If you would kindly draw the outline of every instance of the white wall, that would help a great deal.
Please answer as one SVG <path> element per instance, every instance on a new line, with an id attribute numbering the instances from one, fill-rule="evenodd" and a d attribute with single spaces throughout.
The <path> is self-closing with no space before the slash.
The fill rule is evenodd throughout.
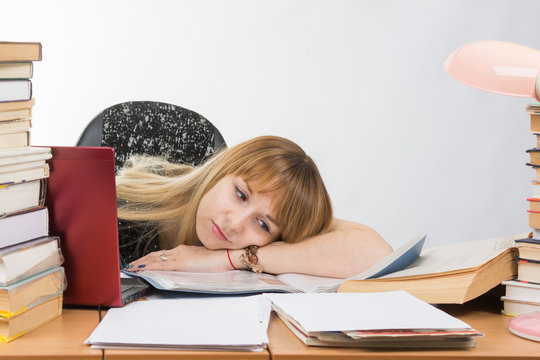
<path id="1" fill-rule="evenodd" d="M 510 41 L 540 49 L 539 25 L 540 1 L 509 0 L 425 0 L 313 1 L 278 0 L 96 1 L 1 1 L 0 38 L 6 41 L 40 41 L 43 45 L 43 61 L 35 65 L 34 87 L 35 97 L 33 143 L 37 145 L 73 145 L 87 122 L 105 107 L 127 100 L 154 100 L 173 103 L 200 112 L 220 129 L 229 145 L 260 134 L 275 134 L 291 138 L 303 146 L 318 163 L 332 195 L 337 216 L 370 224 L 395 246 L 420 233 L 428 233 L 429 246 L 528 231 L 527 202 L 533 172 L 525 166 L 527 149 L 534 145 L 524 106 L 533 100 L 480 92 L 459 83 L 445 73 L 441 64 L 452 51 L 466 43 L 479 40 L 499 40 Z"/>

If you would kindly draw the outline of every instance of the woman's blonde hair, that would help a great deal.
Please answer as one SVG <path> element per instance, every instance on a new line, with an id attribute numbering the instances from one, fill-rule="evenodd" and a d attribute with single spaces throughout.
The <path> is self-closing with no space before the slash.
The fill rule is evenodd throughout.
<path id="1" fill-rule="evenodd" d="M 118 216 L 123 219 L 166 223 L 172 221 L 180 223 L 177 244 L 193 245 L 197 238 L 195 224 L 197 209 L 202 198 L 219 180 L 228 175 L 239 176 L 250 185 L 254 192 L 266 193 L 275 191 L 278 195 L 272 202 L 277 222 L 282 229 L 281 240 L 288 242 L 297 242 L 327 230 L 333 217 L 331 201 L 316 165 L 310 157 L 295 143 L 287 139 L 274 136 L 262 136 L 247 141 L 217 153 L 202 165 L 197 167 L 172 163 L 156 158 L 136 156 L 130 159 L 117 178 L 117 194 L 119 202 Z"/>

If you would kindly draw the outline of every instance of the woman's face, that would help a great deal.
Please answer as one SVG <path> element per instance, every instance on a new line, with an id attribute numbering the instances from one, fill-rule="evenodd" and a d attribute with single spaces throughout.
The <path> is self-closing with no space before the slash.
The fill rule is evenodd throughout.
<path id="1" fill-rule="evenodd" d="M 257 193 L 240 177 L 229 175 L 222 179 L 204 195 L 200 202 L 196 216 L 196 232 L 199 239 L 204 246 L 209 249 L 241 249 L 251 245 L 263 246 L 270 243 L 278 238 L 282 230 L 275 222 L 275 215 L 271 206 L 276 193 Z"/>

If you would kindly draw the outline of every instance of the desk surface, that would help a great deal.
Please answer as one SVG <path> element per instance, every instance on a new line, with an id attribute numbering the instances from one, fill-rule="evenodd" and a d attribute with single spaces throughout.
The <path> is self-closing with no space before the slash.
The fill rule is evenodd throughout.
<path id="1" fill-rule="evenodd" d="M 65 309 L 62 316 L 30 332 L 8 344 L 0 344 L 0 359 L 99 359 L 120 359 L 254 359 L 260 360 L 272 358 L 276 360 L 295 359 L 349 358 L 368 359 L 470 359 L 474 358 L 505 359 L 540 359 L 540 343 L 520 338 L 508 332 L 508 323 L 511 318 L 498 314 L 502 305 L 495 298 L 474 300 L 464 305 L 447 305 L 441 308 L 451 314 L 458 317 L 485 334 L 484 338 L 478 338 L 476 348 L 461 350 L 401 350 L 403 351 L 317 347 L 307 347 L 273 314 L 269 328 L 269 336 L 270 342 L 268 351 L 258 353 L 246 352 L 177 351 L 123 350 L 105 350 L 103 355 L 102 350 L 93 350 L 83 343 L 97 325 L 99 319 L 97 310 Z"/>
<path id="2" fill-rule="evenodd" d="M 91 348 L 83 343 L 100 321 L 97 310 L 68 309 L 64 309 L 61 316 L 29 332 L 7 344 L 0 344 L 0 359 L 98 359 L 102 359 L 102 351 L 89 349 Z"/>
<path id="3" fill-rule="evenodd" d="M 508 327 L 509 317 L 500 315 L 501 303 L 492 298 L 475 300 L 463 305 L 449 305 L 441 306 L 441 309 L 465 321 L 472 327 L 484 333 L 484 337 L 477 339 L 477 346 L 471 349 L 455 350 L 409 350 L 393 351 L 355 348 L 355 349 L 344 348 L 314 347 L 308 347 L 301 341 L 274 315 L 269 328 L 270 352 L 274 360 L 293 360 L 316 358 L 348 358 L 371 359 L 467 359 L 478 358 L 501 359 L 540 359 L 540 343 L 521 338 L 510 333 Z"/>
<path id="4" fill-rule="evenodd" d="M 162 351 L 144 350 L 105 350 L 105 359 L 116 359 L 131 360 L 164 359 L 170 360 L 175 359 L 186 359 L 209 360 L 215 359 L 224 360 L 233 360 L 237 359 L 246 360 L 250 359 L 257 360 L 263 360 L 270 359 L 269 351 L 257 352 L 224 352 L 202 351 L 170 351 L 166 350 Z"/>

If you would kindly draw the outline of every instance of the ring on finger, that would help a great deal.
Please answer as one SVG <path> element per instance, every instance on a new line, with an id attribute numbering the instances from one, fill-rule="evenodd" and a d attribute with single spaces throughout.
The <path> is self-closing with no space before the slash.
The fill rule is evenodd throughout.
<path id="1" fill-rule="evenodd" d="M 167 258 L 165 254 L 165 250 L 162 250 L 160 253 L 160 257 L 162 261 L 167 261 Z"/>

